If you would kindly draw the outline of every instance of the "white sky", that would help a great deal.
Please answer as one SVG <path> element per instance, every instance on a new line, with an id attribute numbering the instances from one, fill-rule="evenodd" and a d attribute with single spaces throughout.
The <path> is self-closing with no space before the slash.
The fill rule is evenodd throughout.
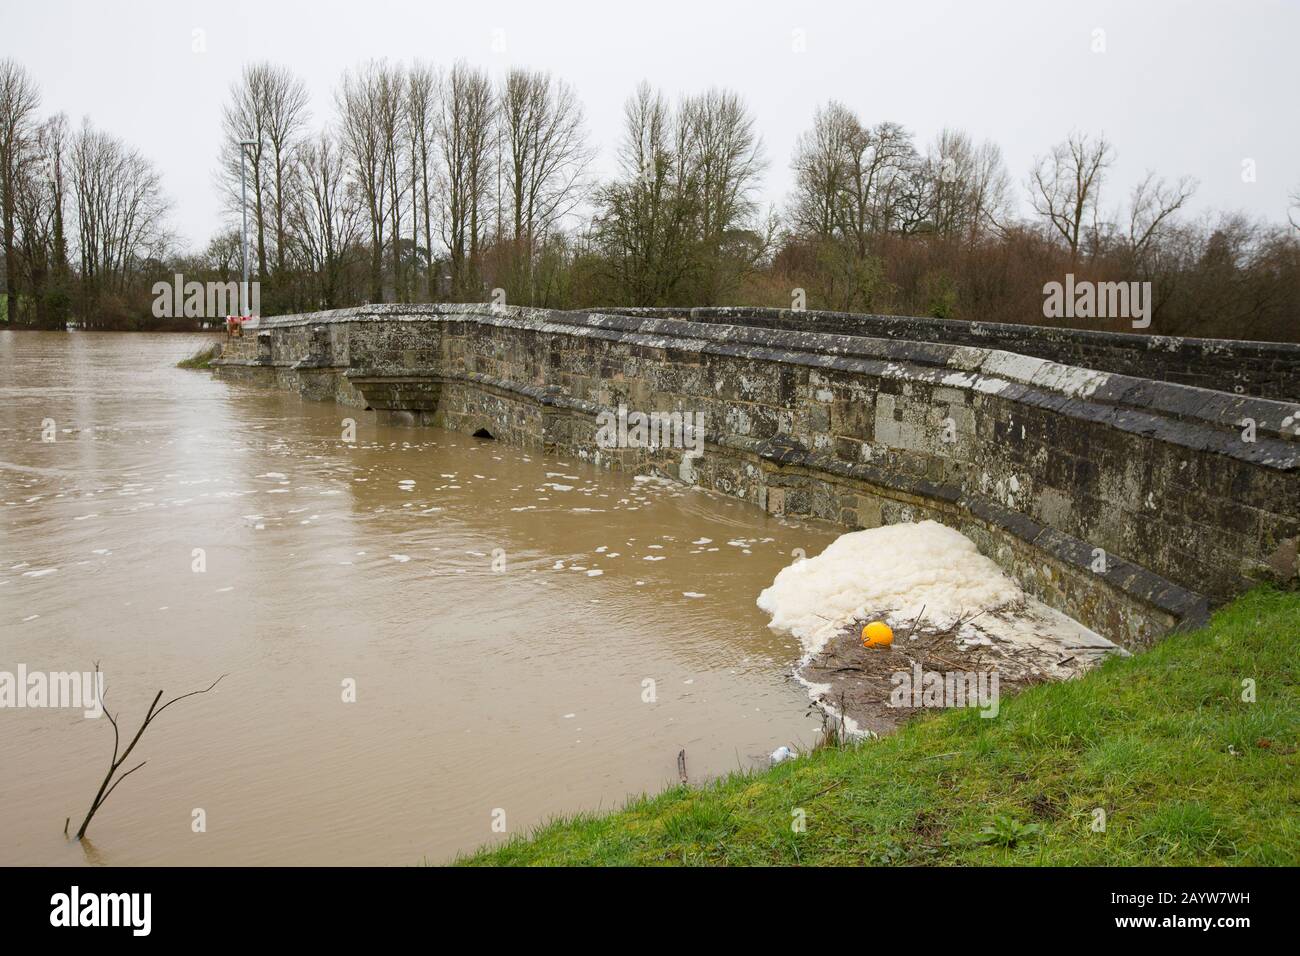
<path id="1" fill-rule="evenodd" d="M 398 3 L 376 0 L 271 2 L 0 0 L 0 57 L 14 56 L 32 71 L 43 89 L 43 113 L 65 111 L 75 124 L 84 116 L 125 139 L 157 163 L 174 206 L 171 226 L 190 247 L 201 247 L 221 223 L 214 178 L 221 106 L 243 63 L 263 58 L 286 64 L 303 77 L 312 93 L 314 124 L 333 119 L 333 89 L 343 69 L 375 56 L 404 61 L 419 57 L 444 66 L 461 57 L 498 73 L 515 64 L 551 70 L 575 85 L 586 108 L 600 172 L 611 170 L 624 101 L 642 78 L 675 96 L 720 84 L 742 91 L 758 119 L 770 163 L 763 190 L 764 201 L 782 201 L 791 183 L 788 165 L 795 138 L 825 99 L 838 97 L 868 121 L 895 120 L 913 130 L 922 146 L 947 124 L 1000 143 L 1020 198 L 1031 161 L 1074 128 L 1107 134 L 1119 153 L 1103 203 L 1110 210 L 1149 167 L 1171 178 L 1188 173 L 1201 181 L 1194 208 L 1238 209 L 1282 221 L 1288 190 L 1300 184 L 1300 1 L 1226 0 L 1219 2 L 943 2 L 852 0 L 830 3 L 644 0 L 634 3 L 561 1 Z M 1242 182 L 1242 161 L 1254 159 L 1258 180 Z M 1096 28 L 1105 30 L 1106 53 L 1090 52 Z M 794 30 L 805 31 L 806 53 L 791 52 Z M 207 52 L 192 52 L 195 29 L 204 31 Z M 506 53 L 492 52 L 495 30 L 504 30 Z"/>

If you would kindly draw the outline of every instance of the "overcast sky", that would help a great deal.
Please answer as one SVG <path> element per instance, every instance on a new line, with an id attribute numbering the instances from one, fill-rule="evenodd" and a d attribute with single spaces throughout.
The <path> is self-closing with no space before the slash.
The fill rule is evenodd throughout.
<path id="1" fill-rule="evenodd" d="M 76 124 L 84 117 L 130 142 L 159 165 L 173 206 L 172 227 L 189 247 L 201 247 L 222 223 L 214 179 L 222 103 L 243 64 L 266 58 L 301 74 L 312 94 L 313 124 L 333 121 L 333 90 L 343 69 L 370 58 L 423 59 L 445 66 L 460 57 L 499 74 L 512 64 L 548 69 L 574 84 L 585 106 L 601 172 L 610 169 L 625 99 L 644 78 L 673 96 L 723 84 L 743 93 L 757 117 L 769 160 L 763 199 L 780 203 L 790 186 L 789 160 L 796 135 L 810 124 L 815 107 L 833 96 L 870 121 L 898 120 L 924 145 L 945 125 L 1000 143 L 1020 199 L 1031 161 L 1074 128 L 1108 135 L 1119 154 L 1102 205 L 1116 206 L 1146 169 L 1200 180 L 1194 209 L 1235 209 L 1283 221 L 1288 191 L 1300 184 L 1300 4 L 1294 0 L 1199 2 L 941 2 L 853 0 L 831 3 L 645 0 L 641 2 L 407 2 L 318 0 L 299 4 L 267 2 L 0 0 L 0 57 L 13 56 L 30 68 L 43 89 L 43 113 L 65 111 Z M 1254 160 L 1256 182 L 1242 182 L 1244 160 Z M 1105 52 L 1093 52 L 1099 30 L 1104 31 Z M 794 52 L 796 31 L 803 31 L 804 52 Z M 494 51 L 494 38 L 504 38 L 505 52 Z"/>

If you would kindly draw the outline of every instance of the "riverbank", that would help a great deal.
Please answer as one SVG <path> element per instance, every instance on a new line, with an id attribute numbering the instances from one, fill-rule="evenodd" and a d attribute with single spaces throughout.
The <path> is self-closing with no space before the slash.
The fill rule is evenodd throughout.
<path id="1" fill-rule="evenodd" d="M 215 342 L 201 347 L 185 358 L 176 363 L 176 367 L 185 369 L 202 370 L 211 369 L 213 361 L 222 354 L 222 342 Z"/>
<path id="2" fill-rule="evenodd" d="M 985 865 L 1300 865 L 1300 752 L 1300 593 L 1259 590 L 1230 603 L 1199 631 L 1172 635 L 1144 655 L 1111 659 L 1078 680 L 1037 685 L 1002 702 L 998 718 L 984 719 L 974 709 L 917 718 L 889 737 L 818 752 L 754 774 L 734 774 L 702 788 L 675 788 L 606 816 L 582 815 L 554 822 L 524 838 L 456 860 L 471 865 L 785 864 L 796 865 L 976 864 Z"/>

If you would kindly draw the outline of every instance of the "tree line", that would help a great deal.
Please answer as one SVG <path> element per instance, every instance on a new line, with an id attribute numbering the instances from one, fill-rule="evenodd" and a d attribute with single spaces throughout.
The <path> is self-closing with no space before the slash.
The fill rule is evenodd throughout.
<path id="1" fill-rule="evenodd" d="M 1043 324 L 1043 285 L 1072 272 L 1077 280 L 1150 282 L 1154 333 L 1300 341 L 1300 191 L 1276 223 L 1232 212 L 1187 214 L 1197 183 L 1148 173 L 1127 193 L 1111 196 L 1109 177 L 1117 153 L 1106 137 L 1076 131 L 1038 157 L 1021 182 L 1013 178 L 997 145 L 948 128 L 923 145 L 899 122 L 869 121 L 834 99 L 817 110 L 790 157 L 794 188 L 780 205 L 764 208 L 758 198 L 769 162 L 754 113 L 739 93 L 718 87 L 674 101 L 644 82 L 626 102 L 614 173 L 602 180 L 591 172 L 595 155 L 578 91 L 549 72 L 514 67 L 499 78 L 469 64 L 369 62 L 343 72 L 321 122 L 302 79 L 280 64 L 245 66 L 224 103 L 216 179 L 230 223 L 199 252 L 182 251 L 165 226 L 169 205 L 157 167 L 128 144 L 87 122 L 74 129 L 63 115 L 41 117 L 39 86 L 19 63 L 0 60 L 0 210 L 3 216 L 4 319 L 17 327 L 192 328 L 194 320 L 153 318 L 151 286 L 179 272 L 188 280 L 238 281 L 241 267 L 241 219 L 246 189 L 249 257 L 264 314 L 335 308 L 370 302 L 486 301 L 555 308 L 752 304 Z M 1124 319 L 1090 320 L 1088 327 L 1126 330 Z"/>

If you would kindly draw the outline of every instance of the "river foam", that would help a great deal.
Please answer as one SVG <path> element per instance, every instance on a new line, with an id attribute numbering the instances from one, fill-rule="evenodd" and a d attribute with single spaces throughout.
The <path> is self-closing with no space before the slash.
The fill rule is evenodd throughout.
<path id="1" fill-rule="evenodd" d="M 973 542 L 956 531 L 929 519 L 918 523 L 898 524 L 842 534 L 818 556 L 798 561 L 780 571 L 771 586 L 761 592 L 756 603 L 771 616 L 771 628 L 797 636 L 808 656 L 819 652 L 832 635 L 856 618 L 888 612 L 895 617 L 912 618 L 925 609 L 926 617 L 953 617 L 1022 600 L 1025 594 L 993 561 L 978 552 Z"/>

